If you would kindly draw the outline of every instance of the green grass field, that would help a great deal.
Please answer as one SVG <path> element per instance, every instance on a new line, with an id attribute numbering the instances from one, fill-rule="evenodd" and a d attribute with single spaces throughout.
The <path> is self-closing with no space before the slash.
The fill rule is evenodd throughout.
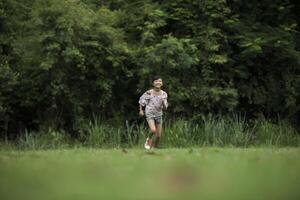
<path id="1" fill-rule="evenodd" d="M 220 199 L 290 199 L 300 199 L 300 148 L 249 148 L 245 149 L 235 148 L 205 148 L 183 149 L 161 149 L 153 151 L 147 151 L 140 149 L 90 149 L 81 148 L 77 149 L 56 150 L 24 151 L 0 150 L 0 199 L 6 200 L 13 199 L 33 200 L 38 199 L 117 199 Z"/>

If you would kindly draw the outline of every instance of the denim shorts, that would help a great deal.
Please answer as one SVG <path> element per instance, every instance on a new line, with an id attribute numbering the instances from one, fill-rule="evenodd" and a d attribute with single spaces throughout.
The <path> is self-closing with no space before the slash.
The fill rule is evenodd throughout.
<path id="1" fill-rule="evenodd" d="M 147 117 L 147 121 L 150 120 L 152 120 L 153 119 L 156 125 L 157 124 L 162 124 L 162 116 L 158 116 L 154 117 Z"/>

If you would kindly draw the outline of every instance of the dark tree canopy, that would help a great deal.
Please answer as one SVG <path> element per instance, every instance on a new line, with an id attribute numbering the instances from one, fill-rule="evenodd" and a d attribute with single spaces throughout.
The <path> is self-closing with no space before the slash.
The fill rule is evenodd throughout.
<path id="1" fill-rule="evenodd" d="M 164 79 L 165 89 L 169 94 L 170 108 L 168 115 L 173 117 L 180 116 L 197 118 L 210 113 L 225 115 L 232 112 L 246 113 L 248 118 L 258 118 L 263 116 L 267 118 L 286 118 L 296 124 L 300 113 L 300 55 L 299 0 L 217 0 L 213 1 L 209 0 L 130 0 L 126 1 L 116 0 L 0 0 L 0 133 L 12 138 L 25 129 L 38 129 L 42 126 L 49 126 L 74 132 L 82 121 L 95 115 L 108 119 L 122 119 L 137 120 L 137 102 L 140 95 L 151 86 L 150 81 L 153 75 L 158 74 Z"/>

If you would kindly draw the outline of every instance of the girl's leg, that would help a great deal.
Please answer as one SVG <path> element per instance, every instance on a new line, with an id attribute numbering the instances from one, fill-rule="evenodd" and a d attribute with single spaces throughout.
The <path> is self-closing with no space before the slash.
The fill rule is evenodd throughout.
<path id="1" fill-rule="evenodd" d="M 162 129 L 162 125 L 160 122 L 159 124 L 155 124 L 156 128 L 156 136 L 155 145 L 153 146 L 157 147 L 159 144 L 161 136 Z"/>
<path id="2" fill-rule="evenodd" d="M 148 119 L 147 121 L 149 126 L 150 132 L 148 137 L 150 140 L 155 133 L 156 135 L 156 128 L 154 119 Z"/>

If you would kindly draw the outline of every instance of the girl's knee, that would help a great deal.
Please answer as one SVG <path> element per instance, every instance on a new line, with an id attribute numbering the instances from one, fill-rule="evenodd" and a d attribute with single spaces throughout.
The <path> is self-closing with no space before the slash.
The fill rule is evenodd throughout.
<path id="1" fill-rule="evenodd" d="M 150 128 L 150 131 L 155 134 L 156 134 L 156 129 L 154 128 Z"/>

